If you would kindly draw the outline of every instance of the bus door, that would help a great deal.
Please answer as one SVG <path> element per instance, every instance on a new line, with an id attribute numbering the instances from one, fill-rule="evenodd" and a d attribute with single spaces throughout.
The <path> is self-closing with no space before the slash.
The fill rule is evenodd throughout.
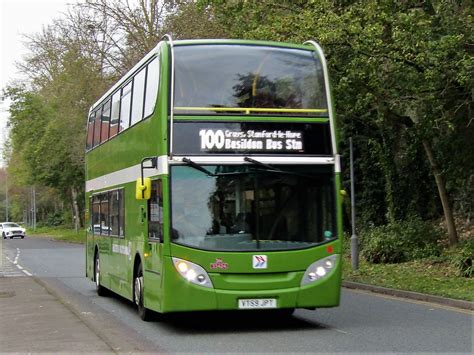
<path id="1" fill-rule="evenodd" d="M 131 263 L 131 243 L 129 235 L 125 236 L 124 225 L 125 212 L 124 197 L 124 189 L 119 189 L 108 192 L 109 204 L 109 225 L 107 229 L 110 236 L 109 240 L 111 241 L 111 257 L 109 262 L 110 264 L 113 283 L 112 287 L 118 294 L 127 295 L 129 288 L 129 283 L 127 280 L 127 265 Z"/>
<path id="2" fill-rule="evenodd" d="M 146 282 L 147 285 L 153 285 L 153 289 L 151 291 L 145 287 L 146 296 L 150 301 L 160 303 L 160 292 L 155 292 L 161 288 L 162 263 L 163 249 L 163 188 L 161 179 L 156 179 L 151 182 L 151 196 L 148 202 L 148 246 L 147 250 L 149 255 L 145 259 L 144 266 L 145 264 Z"/>

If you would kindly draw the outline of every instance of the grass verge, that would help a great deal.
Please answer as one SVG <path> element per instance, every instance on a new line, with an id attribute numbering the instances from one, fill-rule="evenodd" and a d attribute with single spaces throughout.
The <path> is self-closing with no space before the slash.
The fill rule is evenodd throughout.
<path id="1" fill-rule="evenodd" d="M 434 259 L 425 259 L 396 264 L 371 264 L 361 258 L 358 271 L 352 271 L 350 256 L 344 256 L 343 275 L 344 280 L 397 289 L 417 292 L 439 296 L 470 301 L 474 301 L 474 279 L 460 276 L 456 276 L 456 269 L 447 262 Z"/>
<path id="2" fill-rule="evenodd" d="M 37 229 L 35 231 L 28 229 L 27 234 L 28 237 L 37 238 L 48 238 L 56 240 L 74 243 L 85 243 L 86 239 L 86 231 L 81 229 L 77 232 L 73 229 L 62 227 L 42 227 Z"/>

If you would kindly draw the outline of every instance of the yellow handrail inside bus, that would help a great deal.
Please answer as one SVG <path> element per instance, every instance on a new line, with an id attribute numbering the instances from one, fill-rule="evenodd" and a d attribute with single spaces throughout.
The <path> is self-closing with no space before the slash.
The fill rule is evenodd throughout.
<path id="1" fill-rule="evenodd" d="M 225 112 L 223 111 L 232 112 L 244 112 L 249 115 L 252 112 L 264 112 L 287 113 L 326 113 L 329 111 L 326 109 L 301 109 L 279 108 L 248 108 L 226 107 L 175 107 L 175 110 L 201 111 L 208 111 Z"/>

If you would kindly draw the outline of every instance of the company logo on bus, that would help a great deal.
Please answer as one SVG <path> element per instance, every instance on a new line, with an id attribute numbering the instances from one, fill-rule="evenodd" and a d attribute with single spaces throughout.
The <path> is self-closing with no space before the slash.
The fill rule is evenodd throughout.
<path id="1" fill-rule="evenodd" d="M 253 268 L 256 269 L 266 269 L 267 267 L 267 256 L 265 255 L 253 255 Z"/>
<path id="2" fill-rule="evenodd" d="M 222 258 L 216 258 L 216 262 L 215 263 L 211 263 L 210 266 L 211 269 L 228 269 L 228 263 L 224 262 Z"/>

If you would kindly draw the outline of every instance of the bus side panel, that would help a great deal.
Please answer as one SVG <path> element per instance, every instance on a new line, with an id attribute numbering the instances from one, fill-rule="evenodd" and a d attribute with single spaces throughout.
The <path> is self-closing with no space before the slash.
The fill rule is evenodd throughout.
<path id="1" fill-rule="evenodd" d="M 111 270 L 114 274 L 111 278 L 111 287 L 114 292 L 130 300 L 132 299 L 131 284 L 131 280 L 128 279 L 128 270 L 132 268 L 133 264 L 131 256 L 131 243 L 125 238 L 110 237 L 112 245 L 111 262 Z"/>
<path id="2" fill-rule="evenodd" d="M 162 285 L 162 275 L 159 275 L 156 273 L 145 270 L 144 275 L 144 284 L 145 282 L 144 295 L 145 307 L 154 311 L 159 312 L 163 312 L 162 307 L 162 301 L 163 297 L 161 283 Z"/>
<path id="3" fill-rule="evenodd" d="M 93 281 L 94 279 L 94 239 L 92 234 L 88 232 L 87 231 L 86 240 L 86 277 Z"/>
<path id="4" fill-rule="evenodd" d="M 94 242 L 92 243 L 98 248 L 100 264 L 101 285 L 109 289 L 112 289 L 111 277 L 113 276 L 113 271 L 111 261 L 111 253 L 112 255 L 111 246 L 111 241 L 109 237 L 103 237 L 94 235 L 93 238 Z"/>
<path id="5" fill-rule="evenodd" d="M 133 270 L 136 255 L 140 255 L 142 263 L 144 262 L 143 258 L 145 241 L 147 231 L 146 216 L 146 201 L 139 201 L 135 199 L 135 183 L 124 184 L 125 214 L 125 236 L 120 238 L 116 237 L 112 238 L 113 247 L 114 291 L 123 297 L 133 301 Z"/>

